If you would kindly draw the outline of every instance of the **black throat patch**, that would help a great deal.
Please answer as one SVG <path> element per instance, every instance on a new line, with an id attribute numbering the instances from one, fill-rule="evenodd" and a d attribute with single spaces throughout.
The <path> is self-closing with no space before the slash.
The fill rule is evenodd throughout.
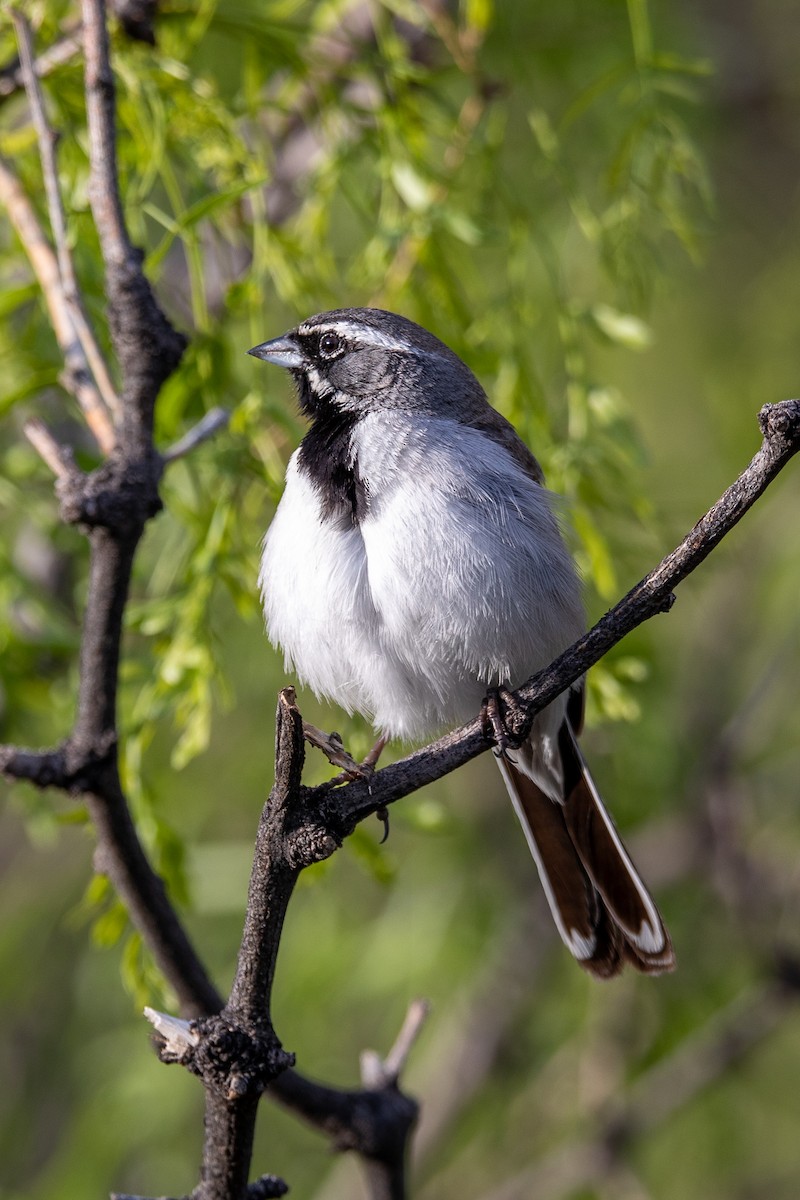
<path id="1" fill-rule="evenodd" d="M 323 517 L 337 523 L 343 522 L 352 527 L 356 527 L 368 512 L 368 488 L 358 471 L 358 465 L 351 452 L 351 435 L 358 418 L 356 414 L 339 411 L 331 403 L 317 403 L 310 429 L 299 446 L 298 467 L 311 481 L 319 495 Z"/>

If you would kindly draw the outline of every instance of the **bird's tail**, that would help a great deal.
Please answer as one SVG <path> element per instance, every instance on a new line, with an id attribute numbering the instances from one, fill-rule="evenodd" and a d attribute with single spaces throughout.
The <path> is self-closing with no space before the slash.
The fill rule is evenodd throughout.
<path id="1" fill-rule="evenodd" d="M 558 744 L 563 775 L 563 801 L 558 803 L 536 782 L 536 747 L 530 745 L 497 760 L 531 850 L 560 936 L 583 969 L 602 979 L 619 974 L 626 962 L 641 972 L 653 974 L 671 971 L 676 964 L 670 937 L 656 906 L 639 875 L 599 795 L 581 753 L 567 717 L 560 729 Z"/>

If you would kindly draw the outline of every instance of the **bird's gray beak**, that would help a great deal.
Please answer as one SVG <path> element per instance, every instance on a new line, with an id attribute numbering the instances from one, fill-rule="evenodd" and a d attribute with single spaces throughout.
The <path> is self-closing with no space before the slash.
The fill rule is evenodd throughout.
<path id="1" fill-rule="evenodd" d="M 304 366 L 304 357 L 296 344 L 289 336 L 282 336 L 260 344 L 247 352 L 253 356 L 276 365 L 289 369 L 298 369 Z"/>

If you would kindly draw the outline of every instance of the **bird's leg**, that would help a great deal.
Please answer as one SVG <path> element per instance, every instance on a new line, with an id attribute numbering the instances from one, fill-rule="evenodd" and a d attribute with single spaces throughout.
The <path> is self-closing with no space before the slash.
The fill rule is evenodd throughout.
<path id="1" fill-rule="evenodd" d="M 370 773 L 373 773 L 383 750 L 387 744 L 388 738 L 382 735 L 376 741 L 362 762 L 360 767 Z"/>
<path id="2" fill-rule="evenodd" d="M 372 775 L 382 752 L 388 740 L 385 736 L 380 736 L 375 743 L 361 764 L 362 770 L 365 769 Z M 376 811 L 376 816 L 383 825 L 383 834 L 380 844 L 385 843 L 388 838 L 390 829 L 389 822 L 389 814 L 388 809 L 384 806 Z"/>
<path id="3" fill-rule="evenodd" d="M 521 711 L 512 691 L 503 684 L 488 688 L 481 707 L 481 720 L 484 736 L 494 744 L 493 754 L 498 758 L 505 757 L 508 750 L 518 749 L 522 741 L 509 726 Z"/>

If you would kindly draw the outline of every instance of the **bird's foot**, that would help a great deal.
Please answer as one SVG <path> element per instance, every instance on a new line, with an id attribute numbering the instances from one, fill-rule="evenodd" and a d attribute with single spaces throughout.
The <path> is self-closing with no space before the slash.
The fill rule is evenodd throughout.
<path id="1" fill-rule="evenodd" d="M 498 758 L 506 757 L 509 750 L 515 750 L 519 748 L 523 740 L 515 733 L 513 728 L 524 714 L 512 691 L 504 685 L 489 687 L 481 707 L 481 720 L 484 736 L 494 744 L 493 754 Z"/>
<path id="2" fill-rule="evenodd" d="M 336 785 L 358 779 L 370 780 L 387 739 L 382 737 L 378 739 L 362 762 L 357 762 L 344 747 L 341 737 L 337 732 L 327 733 L 304 721 L 303 728 L 305 740 L 311 745 L 321 750 L 332 765 L 341 768 L 341 773 L 332 779 L 331 783 Z"/>

